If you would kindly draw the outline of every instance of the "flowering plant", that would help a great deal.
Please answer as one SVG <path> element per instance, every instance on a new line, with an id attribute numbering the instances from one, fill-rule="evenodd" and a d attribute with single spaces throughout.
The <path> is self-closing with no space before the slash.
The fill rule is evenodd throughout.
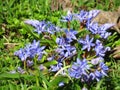
<path id="1" fill-rule="evenodd" d="M 80 85 L 80 87 L 84 87 L 85 89 L 84 83 L 87 87 L 94 82 L 99 82 L 103 77 L 108 76 L 107 73 L 109 69 L 105 62 L 105 56 L 106 52 L 110 50 L 110 47 L 105 46 L 104 41 L 112 34 L 106 30 L 115 25 L 113 24 L 109 24 L 109 23 L 99 26 L 97 22 L 92 22 L 92 18 L 94 18 L 99 12 L 99 10 L 83 11 L 83 10 L 78 14 L 73 14 L 69 12 L 67 16 L 63 17 L 61 21 L 65 23 L 67 22 L 67 28 L 65 29 L 56 26 L 50 22 L 34 20 L 26 20 L 25 23 L 30 25 L 34 27 L 36 29 L 31 32 L 38 36 L 37 40 L 33 40 L 33 43 L 27 45 L 14 53 L 15 55 L 19 57 L 19 58 L 23 64 L 23 67 L 18 67 L 17 71 L 22 74 L 29 74 L 34 76 L 38 73 L 40 73 L 40 75 L 43 75 L 42 78 L 43 81 L 39 82 L 42 83 L 42 87 L 49 89 L 52 88 L 51 85 L 56 85 L 55 88 L 61 87 L 65 87 L 65 83 L 67 85 L 69 82 L 74 83 L 76 80 L 83 84 Z M 79 29 L 75 30 L 70 28 L 72 20 L 77 20 L 79 21 L 81 25 Z M 83 28 L 86 28 L 86 33 L 82 32 Z M 47 78 L 48 79 L 44 78 L 49 76 L 50 80 Z M 37 71 L 37 73 L 33 72 Z"/>

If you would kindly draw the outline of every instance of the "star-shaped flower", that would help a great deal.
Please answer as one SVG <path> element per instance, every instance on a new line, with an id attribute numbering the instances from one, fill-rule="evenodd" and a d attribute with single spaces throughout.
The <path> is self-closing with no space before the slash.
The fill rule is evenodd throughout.
<path id="1" fill-rule="evenodd" d="M 91 47 L 92 47 L 96 44 L 93 43 L 93 38 L 90 39 L 89 35 L 87 35 L 85 39 L 80 39 L 79 42 L 80 43 L 82 44 L 82 50 L 88 49 L 86 50 L 90 51 Z"/>
<path id="2" fill-rule="evenodd" d="M 60 21 L 64 22 L 68 22 L 72 21 L 73 17 L 73 15 L 69 10 L 67 13 L 67 16 L 62 16 L 63 19 Z"/>

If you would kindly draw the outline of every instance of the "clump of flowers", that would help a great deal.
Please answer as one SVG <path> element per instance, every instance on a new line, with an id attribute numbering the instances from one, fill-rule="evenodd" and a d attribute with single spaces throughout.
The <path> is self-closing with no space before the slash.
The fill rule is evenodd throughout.
<path id="1" fill-rule="evenodd" d="M 45 46 L 40 47 L 40 43 L 38 40 L 37 43 L 35 39 L 32 44 L 25 45 L 27 46 L 24 48 L 22 48 L 14 53 L 14 55 L 18 56 L 21 60 L 22 61 L 29 60 L 27 59 L 32 59 L 37 55 L 38 56 L 38 60 L 40 60 L 41 59 L 44 52 L 43 51 L 45 48 Z M 30 62 L 29 61 L 29 63 L 30 63 Z"/>
<path id="2" fill-rule="evenodd" d="M 41 22 L 37 20 L 26 20 L 25 23 L 31 25 L 35 28 L 34 32 L 38 32 L 36 33 L 41 34 L 42 32 L 42 34 L 46 33 L 53 34 L 56 32 L 59 32 L 61 29 L 50 22 L 41 21 Z"/>
<path id="3" fill-rule="evenodd" d="M 104 42 L 102 42 L 108 38 L 111 33 L 106 31 L 110 28 L 115 24 L 106 24 L 99 26 L 97 22 L 92 22 L 92 18 L 94 18 L 99 12 L 99 10 L 83 11 L 83 10 L 78 14 L 73 14 L 69 12 L 67 16 L 63 17 L 61 21 L 66 23 L 67 21 L 67 29 L 64 29 L 57 27 L 53 24 L 49 22 L 34 20 L 26 20 L 25 23 L 31 25 L 36 29 L 33 31 L 38 33 L 38 35 L 42 34 L 46 35 L 50 34 L 50 38 L 51 39 L 47 40 L 43 37 L 38 40 L 34 40 L 32 44 L 28 44 L 25 48 L 22 48 L 14 53 L 15 55 L 19 57 L 21 61 L 26 61 L 26 63 L 28 67 L 32 67 L 35 63 L 33 59 L 37 59 L 37 60 L 41 62 L 37 63 L 42 69 L 40 70 L 44 71 L 43 67 L 48 70 L 48 73 L 52 73 L 54 77 L 58 76 L 59 75 L 68 76 L 74 80 L 75 79 L 81 80 L 81 82 L 87 83 L 95 81 L 99 81 L 105 76 L 107 76 L 108 67 L 105 62 L 104 57 L 106 53 L 106 52 L 110 50 L 110 47 L 104 46 Z M 84 34 L 83 36 L 79 36 L 79 28 L 78 30 L 74 30 L 70 28 L 70 23 L 73 19 L 79 21 L 82 27 L 84 26 L 86 27 L 89 34 Z M 17 71 L 22 73 L 26 71 L 23 70 L 19 67 Z M 63 81 L 60 81 L 62 82 L 58 82 L 59 86 L 64 86 Z M 46 62 L 54 62 L 55 60 L 55 63 L 51 63 L 48 65 L 46 65 Z M 95 38 L 96 34 L 99 37 Z M 53 45 L 49 44 L 53 42 Z M 59 35 L 56 34 L 59 33 Z"/>

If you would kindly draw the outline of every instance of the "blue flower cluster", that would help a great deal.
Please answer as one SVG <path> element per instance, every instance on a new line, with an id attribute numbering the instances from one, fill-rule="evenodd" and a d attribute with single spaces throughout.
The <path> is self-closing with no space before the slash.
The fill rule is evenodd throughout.
<path id="1" fill-rule="evenodd" d="M 35 29 L 34 31 L 38 33 L 38 34 L 45 33 L 54 34 L 56 32 L 60 32 L 61 30 L 61 29 L 50 22 L 41 21 L 41 22 L 37 20 L 26 20 L 25 23 L 33 26 Z"/>
<path id="2" fill-rule="evenodd" d="M 86 48 L 88 52 L 89 51 L 92 49 L 96 52 L 96 56 L 104 57 L 106 52 L 109 51 L 110 51 L 110 47 L 104 47 L 101 41 L 100 40 L 96 40 L 95 44 L 93 41 L 93 38 L 90 39 L 89 35 L 87 35 L 85 39 L 81 39 L 80 38 L 79 43 L 82 44 L 82 50 L 86 50 Z"/>
<path id="3" fill-rule="evenodd" d="M 107 76 L 108 67 L 105 65 L 104 60 L 105 53 L 110 50 L 110 47 L 104 47 L 101 41 L 98 38 L 97 40 L 92 37 L 90 37 L 90 35 L 86 35 L 86 37 L 82 39 L 79 39 L 78 42 L 79 43 L 82 45 L 82 50 L 86 50 L 84 51 L 87 52 L 87 56 L 91 57 L 90 56 L 89 53 L 94 53 L 94 58 L 89 61 L 87 61 L 87 57 L 83 57 L 83 60 L 77 59 L 78 60 L 74 63 L 73 64 L 71 68 L 69 68 L 69 75 L 74 78 L 79 79 L 81 79 L 81 81 L 88 82 L 92 81 L 96 79 L 98 82 L 102 77 Z M 78 19 L 79 20 L 81 21 L 79 22 L 83 22 L 85 23 L 87 28 L 91 33 L 91 36 L 94 34 L 96 34 L 100 35 L 101 38 L 105 39 L 112 33 L 110 33 L 106 31 L 114 25 L 115 24 L 106 24 L 99 26 L 97 22 L 92 22 L 92 18 L 93 18 L 100 12 L 97 10 L 93 10 L 88 12 L 86 11 L 81 10 L 80 14 L 75 15 Z"/>
<path id="4" fill-rule="evenodd" d="M 86 24 L 89 20 L 93 20 L 91 19 L 97 16 L 97 15 L 100 11 L 99 10 L 95 10 L 87 11 L 81 10 L 79 14 L 76 14 L 73 16 L 77 17 L 75 18 L 81 22 L 86 22 Z"/>
<path id="5" fill-rule="evenodd" d="M 56 39 L 56 43 L 59 45 L 66 45 L 71 43 L 75 40 L 77 40 L 76 34 L 79 33 L 75 30 L 70 29 L 70 30 L 67 29 L 62 31 L 66 32 L 65 33 L 65 37 L 61 36 L 63 37 L 59 37 Z"/>
<path id="6" fill-rule="evenodd" d="M 53 71 L 57 71 L 61 69 L 62 67 L 63 69 L 63 63 L 64 59 L 66 59 L 72 57 L 76 54 L 77 50 L 76 52 L 76 47 L 72 46 L 71 43 L 75 40 L 77 40 L 76 34 L 79 32 L 76 31 L 71 29 L 69 30 L 64 30 L 66 37 L 60 37 L 56 38 L 56 42 L 58 47 L 55 49 L 55 51 L 57 55 L 58 60 L 57 58 L 58 64 L 57 65 L 51 66 L 50 70 Z M 49 58 L 50 60 L 52 57 L 53 61 L 55 57 L 54 58 L 54 54 L 53 56 Z"/>
<path id="7" fill-rule="evenodd" d="M 45 48 L 45 46 L 40 47 L 40 42 L 38 41 L 37 43 L 36 40 L 34 40 L 32 44 L 25 45 L 27 46 L 24 48 L 22 48 L 14 53 L 14 55 L 18 56 L 21 60 L 21 61 L 25 61 L 31 59 L 32 59 L 36 56 L 38 56 L 38 60 L 40 60 L 42 57 L 44 52 L 43 51 Z M 32 63 L 31 61 L 27 61 L 27 62 L 30 66 Z"/>
<path id="8" fill-rule="evenodd" d="M 90 82 L 95 80 L 99 81 L 102 77 L 107 76 L 108 66 L 106 66 L 102 59 L 103 58 L 96 58 L 96 59 L 89 61 L 88 61 L 85 59 L 81 60 L 77 59 L 78 60 L 74 63 L 73 63 L 72 67 L 68 69 L 69 75 L 74 78 L 79 79 L 81 79 L 81 81 L 86 82 Z"/>
<path id="9" fill-rule="evenodd" d="M 86 59 L 80 60 L 78 58 L 76 63 L 75 61 L 71 68 L 68 69 L 68 71 L 70 76 L 75 78 L 78 79 L 82 78 L 84 75 L 88 75 L 86 71 L 88 71 L 90 68 L 88 64 Z"/>
<path id="10" fill-rule="evenodd" d="M 55 32 L 62 32 L 63 35 L 55 36 L 56 42 L 56 46 L 52 46 L 54 47 L 48 45 L 40 46 L 40 41 L 38 41 L 34 40 L 32 44 L 29 44 L 24 47 L 26 48 L 22 48 L 14 53 L 17 56 L 22 60 L 20 61 L 26 61 L 27 66 L 30 67 L 34 64 L 33 60 L 31 60 L 35 57 L 37 57 L 38 60 L 41 60 L 43 57 L 45 55 L 45 62 L 48 62 L 56 59 L 57 63 L 56 65 L 50 64 L 50 66 L 48 68 L 44 66 L 44 63 L 39 67 L 41 71 L 45 69 L 43 68 L 47 68 L 49 72 L 59 72 L 59 70 L 65 75 L 66 74 L 67 74 L 71 77 L 77 79 L 79 79 L 84 82 L 88 82 L 96 80 L 99 81 L 102 77 L 107 76 L 107 74 L 108 68 L 104 62 L 104 57 L 106 53 L 106 52 L 110 50 L 110 47 L 105 47 L 103 42 L 101 40 L 101 37 L 103 41 L 103 39 L 107 39 L 108 36 L 112 34 L 106 31 L 114 25 L 115 24 L 106 24 L 99 26 L 97 22 L 92 22 L 92 19 L 97 16 L 97 15 L 100 11 L 99 10 L 95 10 L 87 11 L 82 10 L 79 14 L 73 14 L 70 12 L 68 12 L 67 16 L 63 17 L 64 18 L 60 21 L 67 22 L 71 22 L 73 19 L 73 17 L 78 20 L 82 23 L 84 23 L 89 31 L 90 34 L 88 35 L 84 35 L 84 37 L 79 38 L 79 34 L 77 30 L 69 29 L 71 28 L 65 29 L 65 30 L 58 27 L 49 22 L 34 20 L 26 20 L 25 23 L 33 26 L 35 29 L 34 31 L 38 33 L 39 34 L 43 34 L 47 35 L 48 33 L 51 34 L 56 35 Z M 71 65 L 72 66 L 65 70 L 63 70 L 61 71 L 62 68 L 67 65 Z M 100 37 L 100 38 L 94 38 L 94 37 L 97 33 Z M 18 71 L 22 73 L 24 72 L 21 68 L 17 68 L 19 69 Z M 81 56 L 86 53 L 85 57 Z M 64 85 L 60 83 L 59 86 L 60 86 Z M 69 64 L 67 61 L 69 58 Z M 47 54 L 45 54 L 43 53 L 47 52 Z"/>
<path id="11" fill-rule="evenodd" d="M 88 12 L 88 11 L 81 10 L 79 14 L 76 14 L 74 15 L 76 18 L 78 20 L 86 26 L 89 31 L 93 34 L 97 34 L 100 35 L 101 38 L 105 39 L 112 34 L 109 32 L 107 32 L 108 29 L 115 25 L 116 24 L 107 23 L 102 25 L 98 25 L 98 23 L 96 22 L 92 22 L 92 19 L 97 16 L 100 12 L 100 10 L 92 10 Z"/>
<path id="12" fill-rule="evenodd" d="M 60 45 L 56 50 L 56 51 L 58 54 L 62 59 L 61 60 L 64 58 L 70 57 L 76 53 L 76 48 L 75 47 L 70 45 L 71 44 L 66 44 L 68 45 L 61 45 L 63 46 Z"/>
<path id="13" fill-rule="evenodd" d="M 108 30 L 108 29 L 115 25 L 116 24 L 106 24 L 99 26 L 98 23 L 94 22 L 91 22 L 87 23 L 87 29 L 91 31 L 92 34 L 96 34 L 100 35 L 101 38 L 106 39 L 107 39 L 107 37 L 111 35 L 111 33 L 106 31 Z"/>

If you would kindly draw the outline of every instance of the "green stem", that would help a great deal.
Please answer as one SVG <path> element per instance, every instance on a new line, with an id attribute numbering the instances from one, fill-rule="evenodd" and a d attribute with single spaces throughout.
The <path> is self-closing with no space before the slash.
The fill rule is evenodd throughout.
<path id="1" fill-rule="evenodd" d="M 24 63 L 24 70 L 26 70 L 26 61 L 22 62 Z"/>
<path id="2" fill-rule="evenodd" d="M 68 66 L 61 68 L 54 76 L 54 78 L 59 75 L 62 71 L 70 67 L 72 65 L 68 65 Z"/>
<path id="3" fill-rule="evenodd" d="M 36 85 L 39 86 L 39 81 L 37 75 L 36 78 Z"/>
<path id="4" fill-rule="evenodd" d="M 70 30 L 70 20 L 69 22 L 68 20 L 67 25 L 68 30 Z"/>

